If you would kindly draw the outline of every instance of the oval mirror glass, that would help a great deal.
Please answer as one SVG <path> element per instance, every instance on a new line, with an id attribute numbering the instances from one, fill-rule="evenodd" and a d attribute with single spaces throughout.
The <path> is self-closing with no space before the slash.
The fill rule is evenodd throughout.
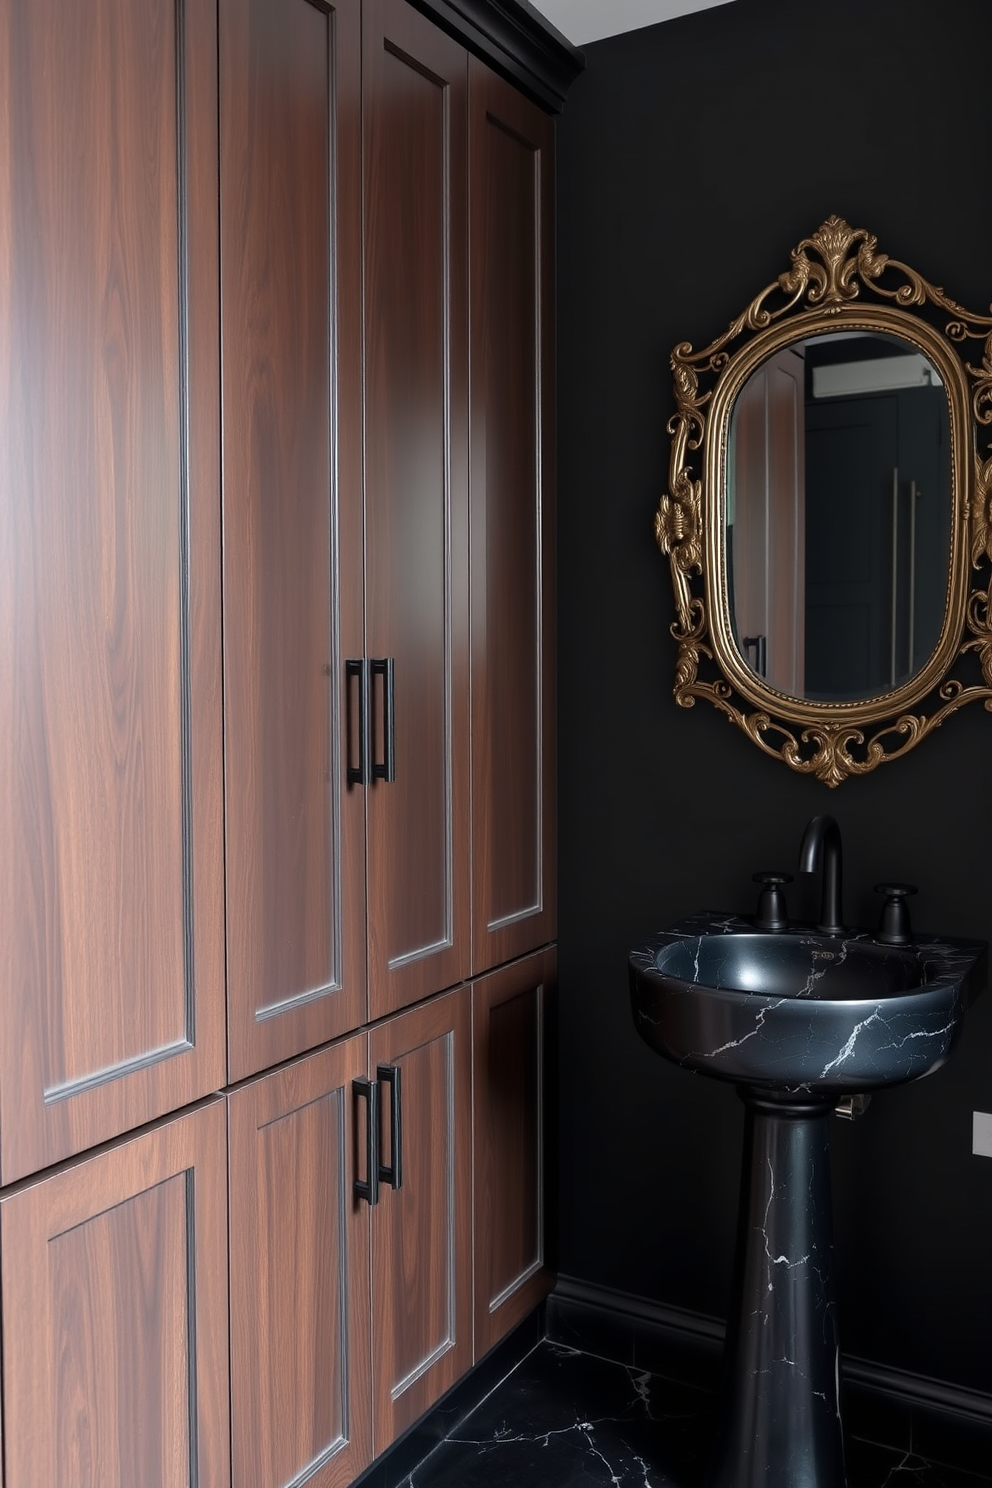
<path id="1" fill-rule="evenodd" d="M 943 628 L 950 575 L 952 476 L 948 397 L 936 367 L 913 343 L 896 335 L 858 330 L 821 334 L 793 341 L 761 362 L 740 388 L 729 419 L 725 475 L 727 593 L 732 631 L 740 657 L 768 686 L 797 699 L 825 703 L 862 701 L 890 692 L 914 676 L 933 654 Z"/>

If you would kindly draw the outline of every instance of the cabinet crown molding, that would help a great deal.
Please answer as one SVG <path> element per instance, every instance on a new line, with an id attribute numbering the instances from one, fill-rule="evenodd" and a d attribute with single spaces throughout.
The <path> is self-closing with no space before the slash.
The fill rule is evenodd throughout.
<path id="1" fill-rule="evenodd" d="M 549 112 L 561 113 L 570 87 L 585 67 L 584 54 L 564 38 L 527 0 L 412 0 L 412 4 Z"/>

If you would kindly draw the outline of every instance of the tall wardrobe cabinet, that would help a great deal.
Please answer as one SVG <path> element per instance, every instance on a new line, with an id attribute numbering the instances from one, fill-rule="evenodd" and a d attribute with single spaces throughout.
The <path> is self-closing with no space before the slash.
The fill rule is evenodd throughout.
<path id="1" fill-rule="evenodd" d="M 221 130 L 226 745 L 231 1077 L 236 1079 L 465 978 L 470 967 L 470 759 L 469 746 L 467 57 L 463 49 L 404 2 L 337 0 L 325 7 L 299 0 L 221 0 Z"/>
<path id="2" fill-rule="evenodd" d="M 0 963 L 0 1182 L 8 1183 L 214 1091 L 226 1080 L 219 518 L 216 17 L 212 0 L 94 0 L 84 6 L 5 0 L 0 9 L 0 554 Z"/>
<path id="3" fill-rule="evenodd" d="M 364 652 L 362 389 L 361 16 L 360 0 L 220 0 L 220 117 L 225 742 L 229 1078 L 237 1080 L 366 1022 L 364 791 L 349 787 L 346 659 Z"/>
<path id="4" fill-rule="evenodd" d="M 554 985 L 552 371 L 553 127 L 549 116 L 472 54 L 483 33 L 429 0 L 0 0 L 0 1013 L 0 1285 L 3 1488 L 191 1488 L 345 1487 L 542 1298 L 551 1282 L 543 1214 L 547 1046 Z"/>

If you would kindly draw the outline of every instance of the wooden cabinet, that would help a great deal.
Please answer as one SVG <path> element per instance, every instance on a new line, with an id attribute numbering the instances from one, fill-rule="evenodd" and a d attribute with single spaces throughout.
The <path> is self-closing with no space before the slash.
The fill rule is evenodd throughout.
<path id="1" fill-rule="evenodd" d="M 356 1118 L 353 1082 L 368 1072 L 368 1037 L 362 1034 L 259 1078 L 229 1095 L 231 1294 L 231 1399 L 234 1488 L 275 1488 L 305 1480 L 316 1488 L 345 1488 L 371 1459 L 369 1206 L 355 1197 L 354 1179 L 365 1167 L 357 1152 L 365 1117 Z"/>
<path id="2" fill-rule="evenodd" d="M 224 1082 L 224 937 L 218 472 L 217 38 L 214 6 L 204 0 L 93 0 L 85 6 L 7 2 L 0 6 L 0 94 L 5 145 L 0 154 L 0 706 L 0 891 L 5 927 L 0 940 L 0 1180 L 11 1181 L 205 1095 Z"/>
<path id="3" fill-rule="evenodd" d="M 365 1022 L 364 793 L 349 789 L 345 659 L 363 652 L 360 0 L 220 0 L 221 206 L 223 358 L 223 484 L 229 1032 L 229 1078 L 235 1081 Z"/>
<path id="4" fill-rule="evenodd" d="M 476 974 L 553 939 L 556 931 L 553 517 L 553 125 L 549 117 L 475 59 L 470 61 L 471 496 L 473 839 L 472 973 Z"/>
<path id="5" fill-rule="evenodd" d="M 402 0 L 365 0 L 359 25 L 358 0 L 316 7 L 307 0 L 222 0 L 221 35 L 225 639 L 230 1079 L 238 1079 L 363 1022 L 367 933 L 368 1017 L 376 1019 L 553 938 L 555 921 L 551 466 L 553 133 L 549 119 Z M 468 435 L 470 382 L 472 450 L 470 551 Z M 364 457 L 360 399 L 364 325 Z"/>
<path id="6" fill-rule="evenodd" d="M 473 1364 L 472 1304 L 472 1052 L 470 991 L 465 987 L 391 1019 L 370 1032 L 370 1073 L 390 1068 L 401 1072 L 402 1184 L 397 1190 L 383 1185 L 372 1219 L 374 1447 L 377 1454 L 413 1422 Z M 383 1099 L 384 1150 L 388 1149 L 388 1100 Z"/>
<path id="7" fill-rule="evenodd" d="M 224 1103 L 217 1099 L 25 1186 L 0 1200 L 0 1247 L 3 1288 L 5 1488 L 58 1484 L 73 1488 L 215 1488 L 229 1482 L 226 1165 Z"/>
<path id="8" fill-rule="evenodd" d="M 553 1286 L 554 1276 L 548 1262 L 544 1206 L 546 1174 L 549 1051 L 547 1047 L 556 986 L 556 954 L 549 948 L 485 976 L 473 985 L 474 1096 L 474 1136 L 473 1169 L 475 1185 L 474 1239 L 476 1355 L 477 1359 L 532 1311 Z"/>
<path id="9" fill-rule="evenodd" d="M 233 1477 L 235 1488 L 273 1488 L 305 1478 L 317 1488 L 342 1488 L 434 1402 L 472 1364 L 471 1137 L 471 1006 L 465 988 L 256 1080 L 229 1095 L 231 1254 Z M 366 1111 L 359 1108 L 353 1083 L 362 1076 L 378 1082 L 380 1095 L 380 1158 L 384 1174 L 400 1163 L 400 1185 L 393 1189 L 384 1175 L 373 1207 L 355 1194 L 356 1177 L 366 1178 Z M 387 1089 L 398 1093 L 401 1138 L 393 1145 Z M 386 1067 L 395 1082 L 389 1088 L 381 1076 Z"/>
<path id="10" fill-rule="evenodd" d="M 85 7 L 0 0 L 0 419 L 0 895 L 7 929 L 0 941 L 0 1232 L 5 1488 L 224 1485 L 230 1472 L 228 1357 L 237 1488 L 342 1488 L 430 1406 L 547 1288 L 541 1222 L 541 1054 L 550 960 L 513 961 L 554 938 L 551 445 L 552 133 L 549 121 L 406 0 L 92 0 Z M 365 1126 L 354 1092 L 361 1078 L 381 1091 L 382 1182 L 374 1207 L 354 1195 Z M 394 1188 L 392 1091 L 399 1092 L 403 1182 Z"/>
<path id="11" fill-rule="evenodd" d="M 365 162 L 366 598 L 368 656 L 394 662 L 395 780 L 374 780 L 368 788 L 370 1017 L 379 1017 L 466 977 L 469 965 L 469 768 L 466 107 L 467 59 L 463 49 L 402 0 L 366 0 L 363 6 Z M 373 697 L 373 755 L 382 758 L 381 724 L 387 708 L 378 682 Z"/>
<path id="12" fill-rule="evenodd" d="M 467 59 L 464 50 L 401 0 L 344 0 L 318 7 L 304 0 L 224 0 L 221 6 L 222 296 L 223 301 L 225 666 L 230 1079 L 244 1077 L 366 1021 L 366 936 L 369 1016 L 377 1018 L 463 979 L 469 969 L 470 855 L 467 390 Z"/>

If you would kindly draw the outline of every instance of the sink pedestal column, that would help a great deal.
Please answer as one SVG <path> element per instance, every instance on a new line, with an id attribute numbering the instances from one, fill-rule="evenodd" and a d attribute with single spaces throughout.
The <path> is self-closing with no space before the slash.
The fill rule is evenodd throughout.
<path id="1" fill-rule="evenodd" d="M 744 1086 L 737 1090 L 747 1109 L 734 1293 L 726 1350 L 726 1396 L 721 1454 L 711 1488 L 846 1488 L 838 1391 L 839 1360 L 832 1286 L 832 1229 L 828 1121 L 834 1101 L 777 1097 Z"/>

